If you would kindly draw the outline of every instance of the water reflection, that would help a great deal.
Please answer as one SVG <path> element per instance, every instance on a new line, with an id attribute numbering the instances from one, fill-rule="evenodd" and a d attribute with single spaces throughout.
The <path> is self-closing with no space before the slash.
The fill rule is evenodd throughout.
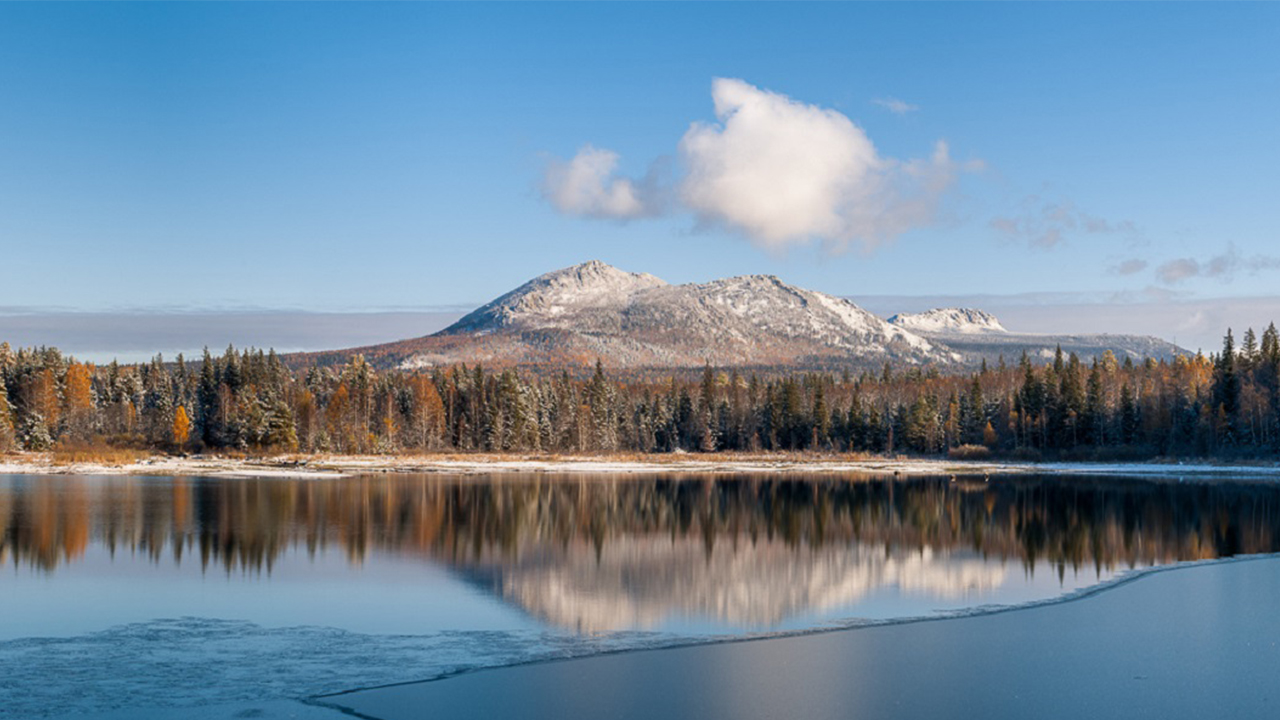
<path id="1" fill-rule="evenodd" d="M 1083 571 L 1099 577 L 1121 568 L 1280 550 L 1280 486 L 1242 483 L 1192 484 L 1169 482 L 1022 477 L 977 481 L 698 476 L 645 478 L 575 477 L 500 477 L 384 476 L 328 481 L 125 478 L 0 478 L 0 561 L 54 576 L 95 546 L 147 556 L 157 565 L 197 562 L 207 571 L 269 576 L 275 563 L 301 549 L 310 555 L 338 548 L 356 566 L 375 553 L 444 564 L 462 577 L 554 625 L 588 631 L 653 627 L 673 616 L 708 618 L 740 626 L 773 627 L 790 617 L 846 608 L 883 589 L 929 598 L 984 602 L 1015 573 L 1022 576 L 1049 565 L 1061 577 Z"/>

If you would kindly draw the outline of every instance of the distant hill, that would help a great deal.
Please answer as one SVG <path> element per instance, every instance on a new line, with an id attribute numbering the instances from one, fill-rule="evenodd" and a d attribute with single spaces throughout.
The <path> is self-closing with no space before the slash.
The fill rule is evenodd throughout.
<path id="1" fill-rule="evenodd" d="M 890 323 L 911 331 L 920 333 L 971 334 L 1008 333 L 996 317 L 982 310 L 963 308 L 940 308 L 921 313 L 910 313 L 894 315 L 888 319 Z"/>
<path id="2" fill-rule="evenodd" d="M 1020 357 L 1023 352 L 1038 360 L 1051 358 L 1059 347 L 1067 354 L 1074 353 L 1085 359 L 1103 355 L 1110 350 L 1119 360 L 1128 357 L 1136 360 L 1146 358 L 1167 359 L 1188 352 L 1173 344 L 1151 336 L 1102 334 L 1061 335 L 1008 332 L 995 316 L 981 310 L 966 308 L 938 308 L 923 313 L 901 314 L 889 318 L 890 323 L 911 331 L 962 355 L 966 363 L 979 362 L 984 359 L 993 360 L 1000 356 L 1010 360 Z"/>
<path id="3" fill-rule="evenodd" d="M 877 368 L 884 363 L 959 367 L 1001 354 L 1010 358 L 1025 349 L 1036 354 L 1060 344 L 1089 356 L 1111 350 L 1118 355 L 1170 355 L 1178 349 L 1157 339 L 1125 336 L 1043 336 L 1009 334 L 995 317 L 978 310 L 944 309 L 883 320 L 846 299 L 790 285 L 771 275 L 753 275 L 675 286 L 651 275 L 626 272 L 596 260 L 541 275 L 479 308 L 434 335 L 364 348 L 290 356 L 294 364 L 345 362 L 353 353 L 361 353 L 377 366 L 411 368 L 478 362 L 493 366 L 590 366 L 599 358 L 612 368 L 696 368 L 708 363 L 722 367 Z"/>

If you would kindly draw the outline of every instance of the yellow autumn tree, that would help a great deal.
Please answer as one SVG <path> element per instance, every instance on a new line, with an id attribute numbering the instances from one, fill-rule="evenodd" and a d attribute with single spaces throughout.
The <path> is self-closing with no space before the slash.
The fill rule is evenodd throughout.
<path id="1" fill-rule="evenodd" d="M 983 429 L 983 443 L 986 447 L 994 449 L 998 442 L 998 437 L 990 421 L 988 421 Z"/>
<path id="2" fill-rule="evenodd" d="M 94 421 L 94 406 L 91 382 L 92 366 L 73 361 L 67 369 L 64 381 L 63 401 L 68 435 L 78 440 L 85 440 L 92 434 Z"/>
<path id="3" fill-rule="evenodd" d="M 434 384 L 428 376 L 416 375 L 409 379 L 408 383 L 413 397 L 412 424 L 413 442 L 421 450 L 436 450 L 443 440 L 444 426 L 444 407 Z"/>
<path id="4" fill-rule="evenodd" d="M 179 405 L 175 413 L 172 428 L 172 436 L 174 444 L 180 447 L 185 446 L 189 442 L 191 422 L 184 407 Z"/>
<path id="5" fill-rule="evenodd" d="M 344 381 L 337 388 L 331 397 L 325 411 L 327 430 L 335 450 L 341 452 L 351 450 L 355 444 L 355 438 L 352 430 L 349 416 L 350 393 Z"/>
<path id="6" fill-rule="evenodd" d="M 49 431 L 53 434 L 61 418 L 57 381 L 51 369 L 46 368 L 32 375 L 26 394 L 28 398 L 27 407 L 40 415 Z"/>

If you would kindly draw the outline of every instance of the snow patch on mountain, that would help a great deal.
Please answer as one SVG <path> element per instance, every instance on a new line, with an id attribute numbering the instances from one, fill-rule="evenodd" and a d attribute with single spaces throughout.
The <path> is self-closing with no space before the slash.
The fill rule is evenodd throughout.
<path id="1" fill-rule="evenodd" d="M 888 322 L 898 327 L 919 333 L 960 334 L 987 334 L 1008 332 L 994 315 L 981 310 L 968 308 L 937 308 L 925 312 L 897 314 L 889 318 Z"/>
<path id="2" fill-rule="evenodd" d="M 491 331 L 510 326 L 543 327 L 556 325 L 565 317 L 585 307 L 615 310 L 626 304 L 633 295 L 643 290 L 665 286 L 666 282 L 650 274 L 626 272 L 599 261 L 591 261 L 548 273 L 534 279 L 472 312 L 445 330 L 441 334 L 456 334 L 481 331 Z"/>
<path id="3" fill-rule="evenodd" d="M 914 363 L 953 363 L 959 356 L 906 328 L 897 327 L 842 298 L 792 286 L 771 275 L 752 275 L 673 286 L 651 275 L 628 272 L 594 261 L 545 274 L 481 307 L 428 340 L 437 340 L 431 353 L 424 350 L 401 361 L 404 367 L 443 364 L 474 355 L 479 348 L 458 346 L 457 341 L 469 337 L 484 337 L 485 361 L 537 362 L 562 357 L 602 357 L 609 364 L 620 366 L 777 365 L 800 362 L 843 363 L 881 362 L 890 359 Z"/>

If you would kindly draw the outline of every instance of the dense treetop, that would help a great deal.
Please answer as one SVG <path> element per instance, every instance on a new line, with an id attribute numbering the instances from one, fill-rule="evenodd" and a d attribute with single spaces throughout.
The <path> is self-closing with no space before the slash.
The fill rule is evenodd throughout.
<path id="1" fill-rule="evenodd" d="M 1087 363 L 1061 352 L 1049 363 L 1035 363 L 1026 356 L 965 374 L 944 374 L 929 368 L 898 369 L 887 363 L 880 373 L 745 373 L 706 367 L 698 378 L 685 375 L 612 377 L 600 363 L 588 377 L 460 365 L 413 371 L 376 371 L 358 354 L 341 366 L 290 370 L 274 352 L 228 349 L 218 357 L 206 352 L 199 362 L 154 360 L 141 365 L 87 365 L 48 348 L 14 350 L 0 344 L 0 449 L 44 450 L 60 446 L 97 443 L 154 449 L 385 453 L 429 451 L 630 452 L 790 450 L 1079 458 L 1182 456 L 1258 457 L 1280 450 L 1280 339 L 1273 324 L 1258 339 L 1251 329 L 1238 346 L 1229 331 L 1221 353 L 1121 363 L 1109 354 Z"/>

